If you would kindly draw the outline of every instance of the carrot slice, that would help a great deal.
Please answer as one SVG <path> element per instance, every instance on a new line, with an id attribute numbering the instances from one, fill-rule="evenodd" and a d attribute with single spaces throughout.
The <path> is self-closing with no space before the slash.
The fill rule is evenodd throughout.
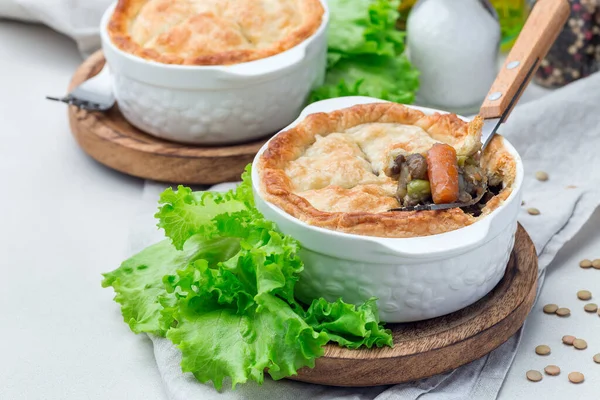
<path id="1" fill-rule="evenodd" d="M 442 204 L 451 203 L 457 201 L 459 196 L 459 183 L 457 159 L 456 151 L 452 146 L 445 144 L 437 143 L 427 152 L 428 175 L 431 188 L 432 200 L 437 204 Z"/>

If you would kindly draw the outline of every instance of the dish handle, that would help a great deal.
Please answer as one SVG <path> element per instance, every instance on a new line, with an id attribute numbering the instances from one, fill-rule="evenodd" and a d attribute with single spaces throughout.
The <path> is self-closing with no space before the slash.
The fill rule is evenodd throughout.
<path id="1" fill-rule="evenodd" d="M 445 257 L 451 254 L 461 253 L 482 245 L 487 240 L 490 229 L 490 218 L 480 220 L 473 224 L 463 228 L 448 232 L 431 236 L 401 239 L 385 238 L 372 240 L 376 247 L 373 252 L 379 256 L 410 258 L 420 258 L 425 257 L 430 258 L 438 256 Z"/>
<path id="2" fill-rule="evenodd" d="M 226 81 L 245 81 L 250 78 L 259 80 L 275 74 L 280 75 L 285 75 L 289 70 L 294 68 L 307 57 L 307 46 L 298 46 L 286 52 L 274 56 L 268 59 L 264 59 L 246 63 L 233 65 L 220 68 L 221 75 L 220 78 Z"/>

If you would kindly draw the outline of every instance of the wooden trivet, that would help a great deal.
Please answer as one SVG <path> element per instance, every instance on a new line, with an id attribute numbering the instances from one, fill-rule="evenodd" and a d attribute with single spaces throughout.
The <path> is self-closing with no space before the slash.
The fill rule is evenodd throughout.
<path id="1" fill-rule="evenodd" d="M 231 181 L 238 181 L 246 165 L 252 162 L 255 155 L 268 138 L 265 138 L 248 143 L 229 146 L 203 147 L 170 142 L 148 135 L 127 122 L 116 105 L 107 112 L 91 112 L 79 109 L 74 106 L 69 106 L 69 119 L 71 130 L 78 143 L 85 152 L 99 162 L 118 171 L 141 178 L 178 184 L 213 184 Z M 69 90 L 97 74 L 102 68 L 105 62 L 102 52 L 98 51 L 89 57 L 76 71 L 69 85 Z"/>
<path id="2" fill-rule="evenodd" d="M 508 340 L 523 324 L 534 303 L 537 284 L 537 258 L 534 245 L 525 230 L 519 225 L 516 236 L 515 245 L 504 277 L 492 292 L 476 303 L 455 313 L 421 322 L 389 325 L 394 337 L 394 348 L 350 350 L 328 344 L 324 357 L 318 358 L 314 369 L 303 368 L 298 375 L 289 379 L 334 386 L 372 386 L 407 382 L 449 371 L 484 356 Z"/>

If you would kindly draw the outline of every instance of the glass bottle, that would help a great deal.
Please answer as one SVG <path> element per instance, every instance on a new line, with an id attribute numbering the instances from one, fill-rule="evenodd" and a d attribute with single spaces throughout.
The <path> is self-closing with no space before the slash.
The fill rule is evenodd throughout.
<path id="1" fill-rule="evenodd" d="M 496 11 L 501 28 L 501 33 L 502 37 L 501 48 L 502 51 L 507 51 L 511 48 L 519 34 L 525 22 L 530 11 L 530 7 L 527 0 L 490 0 L 492 5 Z"/>
<path id="2" fill-rule="evenodd" d="M 417 1 L 418 0 L 402 0 L 398 9 L 399 13 L 399 17 L 396 25 L 397 29 L 402 31 L 406 30 L 406 24 L 410 11 Z"/>

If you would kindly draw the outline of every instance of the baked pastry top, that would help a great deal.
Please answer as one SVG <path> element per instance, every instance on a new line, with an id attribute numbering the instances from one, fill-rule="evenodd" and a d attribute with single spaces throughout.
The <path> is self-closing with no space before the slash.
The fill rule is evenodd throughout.
<path id="1" fill-rule="evenodd" d="M 372 103 L 352 107 L 328 113 L 313 114 L 294 127 L 279 134 L 269 142 L 268 148 L 260 157 L 258 164 L 261 191 L 265 199 L 295 217 L 309 224 L 349 233 L 386 237 L 413 237 L 441 233 L 467 226 L 493 211 L 510 195 L 516 172 L 515 160 L 504 146 L 502 136 L 496 136 L 482 155 L 480 151 L 482 119 L 478 117 L 468 123 L 453 114 L 440 114 L 426 115 L 420 111 L 394 103 Z M 495 192 L 486 193 L 485 201 L 479 204 L 476 213 L 457 208 L 440 211 L 388 211 L 403 204 L 398 196 L 399 178 L 396 164 L 399 157 L 415 155 L 426 156 L 431 147 L 440 143 L 450 144 L 459 159 L 475 160 L 474 164 L 483 181 L 495 188 Z M 461 180 L 468 167 L 461 167 Z"/>
<path id="2" fill-rule="evenodd" d="M 320 0 L 119 0 L 108 26 L 108 32 L 113 43 L 122 50 L 143 58 L 168 64 L 207 65 L 224 65 L 246 62 L 272 56 L 294 47 L 315 33 L 321 24 L 324 10 Z"/>

